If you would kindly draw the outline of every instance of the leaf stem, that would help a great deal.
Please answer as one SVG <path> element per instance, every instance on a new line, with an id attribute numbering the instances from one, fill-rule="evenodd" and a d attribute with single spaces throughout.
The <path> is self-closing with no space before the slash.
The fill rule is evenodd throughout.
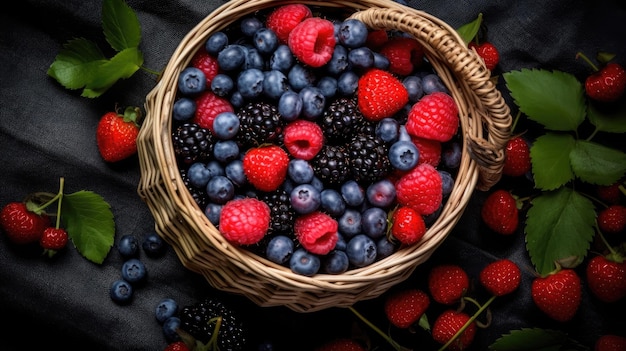
<path id="1" fill-rule="evenodd" d="M 141 69 L 146 72 L 154 75 L 158 77 L 163 73 L 143 66 L 140 66 L 140 70 Z"/>
<path id="2" fill-rule="evenodd" d="M 449 339 L 447 343 L 442 346 L 438 351 L 443 351 L 467 329 L 471 323 L 473 323 L 476 318 L 495 300 L 496 296 L 494 295 L 481 306 L 477 302 L 477 301 L 471 298 L 466 297 L 465 299 L 475 304 L 480 307 L 460 329 L 454 334 L 452 338 Z"/>
<path id="3" fill-rule="evenodd" d="M 386 334 L 362 315 L 353 307 L 349 305 L 348 309 L 354 313 L 357 317 L 371 328 L 386 340 L 395 350 L 400 351 L 410 351 L 410 350 L 400 345 L 387 334 Z"/>
<path id="4" fill-rule="evenodd" d="M 590 65 L 595 72 L 599 71 L 598 67 L 585 55 L 581 52 L 579 52 L 576 54 L 576 58 L 580 58 L 582 59 Z"/>

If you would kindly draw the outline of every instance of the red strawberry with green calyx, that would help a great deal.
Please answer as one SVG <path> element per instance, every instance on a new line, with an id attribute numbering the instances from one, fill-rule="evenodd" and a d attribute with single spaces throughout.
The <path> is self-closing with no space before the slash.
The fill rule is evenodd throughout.
<path id="1" fill-rule="evenodd" d="M 611 253 L 605 256 L 599 255 L 592 258 L 588 261 L 585 272 L 586 276 L 587 285 L 594 296 L 600 300 L 607 303 L 612 303 L 620 300 L 626 296 L 626 262 L 623 257 L 616 252 L 612 251 Z"/>
<path id="2" fill-rule="evenodd" d="M 365 119 L 376 122 L 388 117 L 391 117 L 405 106 L 409 100 L 408 92 L 400 80 L 390 72 L 375 68 L 369 70 L 361 76 L 358 82 L 357 97 L 358 106 L 362 113 Z"/>
<path id="3" fill-rule="evenodd" d="M 475 43 L 477 42 L 469 42 L 471 43 L 467 46 L 471 49 L 475 49 L 477 54 L 479 55 L 484 62 L 487 69 L 491 71 L 495 69 L 500 59 L 499 51 L 495 45 L 489 42 Z"/>
<path id="4" fill-rule="evenodd" d="M 0 226 L 11 242 L 21 245 L 38 242 L 42 235 L 46 227 L 50 226 L 50 221 L 47 216 L 31 209 L 34 205 L 32 203 L 12 202 L 4 206 L 0 213 Z"/>
<path id="5" fill-rule="evenodd" d="M 531 293 L 532 299 L 537 307 L 548 316 L 556 321 L 565 322 L 571 320 L 576 313 L 581 303 L 582 297 L 582 292 L 581 279 L 573 269 L 559 269 L 545 276 L 536 277 L 533 281 L 531 287 Z"/>
<path id="6" fill-rule="evenodd" d="M 596 66 L 593 62 L 583 54 L 579 52 L 575 57 L 581 58 L 590 65 L 594 72 L 587 77 L 585 81 L 585 91 L 588 97 L 595 101 L 604 102 L 613 102 L 622 97 L 626 88 L 626 70 L 620 64 L 613 62 L 604 62 L 601 67 Z M 601 54 L 597 57 L 603 58 L 608 54 Z M 612 58 L 613 55 L 608 55 Z"/>
<path id="7" fill-rule="evenodd" d="M 97 126 L 96 135 L 97 146 L 102 157 L 106 162 L 118 162 L 136 154 L 137 150 L 136 140 L 139 132 L 139 119 L 141 116 L 141 110 L 137 107 L 127 107 L 124 111 L 123 115 L 116 112 L 107 112 L 101 118 Z"/>
<path id="8" fill-rule="evenodd" d="M 430 304 L 430 298 L 424 291 L 417 289 L 408 289 L 392 292 L 385 300 L 384 307 L 385 313 L 389 321 L 395 326 L 403 329 L 411 327 L 418 321 L 422 324 L 420 320 L 429 306 Z M 424 326 L 426 329 L 430 329 L 426 320 Z"/>
<path id="9" fill-rule="evenodd" d="M 510 235 L 516 232 L 519 224 L 519 209 L 521 205 L 514 195 L 508 191 L 503 189 L 499 189 L 489 194 L 482 206 L 481 211 L 481 217 L 483 221 L 490 229 L 499 234 L 506 235 Z"/>

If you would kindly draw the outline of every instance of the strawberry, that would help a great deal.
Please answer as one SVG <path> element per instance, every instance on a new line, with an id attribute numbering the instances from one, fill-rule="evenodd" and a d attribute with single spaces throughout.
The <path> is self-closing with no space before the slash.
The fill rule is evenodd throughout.
<path id="1" fill-rule="evenodd" d="M 607 256 L 598 255 L 589 260 L 586 267 L 586 275 L 587 285 L 593 294 L 600 300 L 608 303 L 615 302 L 626 296 L 626 262 L 620 257 L 616 257 L 610 254 Z"/>
<path id="2" fill-rule="evenodd" d="M 500 57 L 499 52 L 495 45 L 489 42 L 483 42 L 479 44 L 475 42 L 470 42 L 469 47 L 470 49 L 474 49 L 479 56 L 484 62 L 487 69 L 493 71 L 499 62 Z"/>
<path id="3" fill-rule="evenodd" d="M 424 56 L 424 50 L 417 40 L 407 37 L 401 36 L 397 36 L 390 39 L 382 45 L 379 52 L 389 60 L 389 72 L 402 76 L 410 75 L 414 70 L 422 64 Z"/>
<path id="4" fill-rule="evenodd" d="M 316 123 L 311 121 L 299 119 L 289 123 L 284 129 L 283 134 L 283 141 L 286 148 L 293 157 L 306 160 L 311 160 L 322 149 L 324 142 L 324 135 L 320 126 Z"/>
<path id="5" fill-rule="evenodd" d="M 411 137 L 412 142 L 418 147 L 419 155 L 418 164 L 424 163 L 428 163 L 434 167 L 438 166 L 441 160 L 442 154 L 442 144 L 440 141 L 412 136 Z"/>
<path id="6" fill-rule="evenodd" d="M 405 106 L 409 100 L 408 92 L 402 82 L 391 73 L 377 68 L 374 68 L 369 70 L 359 78 L 357 92 L 357 100 L 358 106 L 365 119 L 376 122 L 381 120 L 387 117 L 391 117 Z"/>
<path id="7" fill-rule="evenodd" d="M 270 207 L 264 202 L 254 198 L 239 198 L 229 201 L 224 205 L 220 214 L 219 223 L 219 229 L 223 236 L 229 241 L 238 245 L 250 245 L 258 243 L 265 235 L 269 229 L 270 221 Z"/>
<path id="8" fill-rule="evenodd" d="M 388 32 L 384 29 L 380 29 L 378 30 L 370 30 L 368 33 L 365 45 L 369 48 L 374 51 L 379 51 L 382 46 L 389 40 Z"/>
<path id="9" fill-rule="evenodd" d="M 576 313 L 581 302 L 582 294 L 581 280 L 575 271 L 571 269 L 560 269 L 546 276 L 536 277 L 531 284 L 531 297 L 537 307 L 548 316 L 556 321 L 565 322 L 571 320 Z"/>
<path id="10" fill-rule="evenodd" d="M 508 259 L 500 259 L 489 264 L 480 271 L 479 278 L 480 283 L 494 296 L 502 296 L 511 293 L 517 289 L 521 280 L 521 273 L 519 267 L 512 261 Z"/>
<path id="11" fill-rule="evenodd" d="M 406 123 L 406 129 L 409 134 L 413 136 L 445 142 L 450 140 L 456 133 L 459 126 L 458 109 L 454 100 L 449 94 L 442 92 L 434 92 L 423 97 L 413 105 L 409 112 L 408 119 Z"/>
<path id="12" fill-rule="evenodd" d="M 312 67 L 320 67 L 327 63 L 332 57 L 336 41 L 335 37 L 334 26 L 332 22 L 322 18 L 313 17 L 305 19 L 296 26 L 289 34 L 288 41 L 288 45 L 294 55 L 302 62 Z"/>
<path id="13" fill-rule="evenodd" d="M 277 145 L 263 145 L 248 150 L 244 156 L 243 161 L 243 170 L 249 182 L 257 189 L 262 191 L 269 192 L 276 190 L 285 180 L 288 172 L 289 158 L 287 152 Z"/>
<path id="14" fill-rule="evenodd" d="M 507 142 L 505 150 L 505 160 L 502 172 L 505 175 L 516 177 L 525 175 L 531 169 L 530 148 L 527 142 L 520 136 L 515 136 Z"/>
<path id="15" fill-rule="evenodd" d="M 40 246 L 44 249 L 44 253 L 51 257 L 56 254 L 56 252 L 64 248 L 67 244 L 69 240 L 68 232 L 62 228 L 47 227 L 43 232 L 41 237 L 39 241 Z"/>
<path id="16" fill-rule="evenodd" d="M 329 253 L 335 246 L 338 240 L 338 222 L 328 215 L 318 211 L 311 213 L 297 217 L 294 224 L 294 233 L 303 248 L 312 253 L 322 255 Z"/>
<path id="17" fill-rule="evenodd" d="M 428 215 L 434 213 L 441 205 L 443 198 L 442 178 L 436 168 L 426 162 L 415 166 L 412 170 L 401 176 L 399 180 L 395 183 L 397 200 L 400 205 L 411 207 L 418 213 L 422 215 Z"/>
<path id="18" fill-rule="evenodd" d="M 510 235 L 516 232 L 519 222 L 519 215 L 518 202 L 511 192 L 501 189 L 499 189 L 489 194 L 482 206 L 481 211 L 481 217 L 483 221 L 490 229 L 499 234 L 506 235 Z"/>
<path id="19" fill-rule="evenodd" d="M 602 102 L 613 102 L 618 100 L 623 94 L 626 88 L 626 72 L 620 64 L 614 63 L 608 63 L 597 71 L 587 77 L 585 81 L 585 89 L 586 93 L 591 99 Z"/>
<path id="20" fill-rule="evenodd" d="M 49 226 L 50 222 L 48 217 L 29 210 L 26 203 L 18 202 L 10 202 L 1 209 L 0 216 L 0 225 L 10 241 L 16 244 L 28 244 L 38 242 L 44 232 L 45 228 Z"/>
<path id="21" fill-rule="evenodd" d="M 316 348 L 315 347 L 315 351 L 367 351 L 360 343 L 355 340 L 349 338 L 341 337 L 339 338 L 333 339 L 324 343 Z"/>
<path id="22" fill-rule="evenodd" d="M 469 288 L 469 277 L 463 268 L 454 264 L 443 264 L 434 267 L 430 270 L 428 278 L 428 289 L 434 301 L 445 305 L 450 305 L 460 300 Z"/>
<path id="23" fill-rule="evenodd" d="M 450 341 L 455 334 L 470 320 L 470 316 L 463 312 L 459 312 L 454 310 L 446 310 L 438 316 L 433 325 L 432 332 L 432 336 L 435 341 L 444 345 L 450 342 L 447 349 L 454 351 L 464 350 L 470 346 L 474 339 L 477 329 L 476 323 L 473 320 L 460 335 L 456 339 L 451 342 Z"/>
<path id="24" fill-rule="evenodd" d="M 176 341 L 167 345 L 164 351 L 190 351 L 189 347 L 188 347 L 184 341 Z"/>
<path id="25" fill-rule="evenodd" d="M 277 7 L 269 14 L 266 20 L 266 27 L 274 31 L 281 42 L 287 43 L 290 32 L 300 23 L 305 19 L 312 17 L 312 12 L 309 7 L 303 4 L 290 4 Z"/>
<path id="26" fill-rule="evenodd" d="M 209 130 L 213 133 L 213 121 L 217 115 L 223 112 L 234 112 L 234 108 L 227 99 L 222 98 L 207 90 L 195 98 L 196 106 L 196 111 L 192 121 L 197 124 L 202 128 Z"/>
<path id="27" fill-rule="evenodd" d="M 407 206 L 400 206 L 393 212 L 392 216 L 391 235 L 403 244 L 409 245 L 418 242 L 424 235 L 426 231 L 426 226 L 423 217 L 412 208 Z"/>
<path id="28" fill-rule="evenodd" d="M 598 212 L 597 219 L 598 226 L 604 233 L 616 233 L 620 232 L 626 228 L 626 206 L 618 205 L 612 205 Z"/>
<path id="29" fill-rule="evenodd" d="M 593 351 L 626 351 L 626 337 L 610 334 L 606 334 L 600 336 L 596 341 Z"/>
<path id="30" fill-rule="evenodd" d="M 415 324 L 422 316 L 430 305 L 430 298 L 424 291 L 412 288 L 411 289 L 399 290 L 388 295 L 384 301 L 384 311 L 389 321 L 395 326 L 403 329 L 408 328 Z"/>
<path id="31" fill-rule="evenodd" d="M 97 146 L 102 157 L 106 162 L 117 162 L 125 159 L 137 153 L 137 146 L 136 141 L 139 131 L 138 119 L 140 116 L 140 109 L 136 107 L 127 107 L 122 116 L 116 112 L 107 112 L 101 118 L 97 126 L 96 135 Z"/>
<path id="32" fill-rule="evenodd" d="M 204 49 L 200 49 L 192 58 L 190 63 L 192 67 L 195 67 L 201 70 L 205 75 L 207 84 L 205 86 L 210 87 L 213 79 L 219 72 L 219 67 L 218 63 L 217 58 L 211 55 Z"/>
<path id="33" fill-rule="evenodd" d="M 619 181 L 609 185 L 598 185 L 596 188 L 597 197 L 601 200 L 611 205 L 618 204 L 622 196 L 622 191 L 619 187 L 623 185 Z"/>

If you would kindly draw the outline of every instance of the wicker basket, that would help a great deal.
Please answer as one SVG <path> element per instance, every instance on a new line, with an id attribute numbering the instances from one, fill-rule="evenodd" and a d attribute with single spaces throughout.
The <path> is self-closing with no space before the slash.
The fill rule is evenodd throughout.
<path id="1" fill-rule="evenodd" d="M 428 260 L 459 220 L 474 190 L 487 190 L 500 179 L 505 143 L 510 138 L 511 115 L 508 107 L 490 79 L 490 74 L 474 51 L 470 51 L 452 27 L 427 13 L 387 0 L 337 1 L 316 1 L 232 0 L 213 11 L 184 37 L 165 69 L 161 79 L 145 100 L 146 117 L 137 141 L 142 176 L 137 192 L 148 206 L 155 219 L 156 230 L 173 248 L 185 267 L 204 276 L 213 287 L 245 296 L 260 306 L 285 306 L 297 312 L 310 312 L 333 307 L 347 307 L 359 301 L 378 297 L 394 285 L 408 278 L 417 266 Z M 341 10 L 361 20 L 373 29 L 394 29 L 410 33 L 424 46 L 427 58 L 448 87 L 458 106 L 464 143 L 463 155 L 453 191 L 450 195 L 437 221 L 429 228 L 421 241 L 367 267 L 352 270 L 340 275 L 318 274 L 312 277 L 298 275 L 247 250 L 231 245 L 210 222 L 187 191 L 177 167 L 171 139 L 172 111 L 177 92 L 177 79 L 180 73 L 189 63 L 194 53 L 203 45 L 210 34 L 223 29 L 238 19 L 257 11 L 295 2 L 326 10 Z"/>

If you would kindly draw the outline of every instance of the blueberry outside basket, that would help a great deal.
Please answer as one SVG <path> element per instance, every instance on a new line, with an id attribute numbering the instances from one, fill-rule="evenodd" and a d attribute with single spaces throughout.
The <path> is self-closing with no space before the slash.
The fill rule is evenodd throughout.
<path id="1" fill-rule="evenodd" d="M 141 172 L 138 194 L 147 205 L 155 220 L 155 230 L 172 246 L 184 267 L 202 275 L 216 289 L 245 296 L 260 306 L 285 306 L 297 312 L 311 312 L 333 307 L 347 307 L 359 301 L 378 297 L 393 286 L 407 279 L 417 266 L 428 260 L 459 220 L 474 190 L 487 190 L 500 179 L 505 145 L 510 136 L 512 119 L 508 107 L 491 79 L 491 75 L 475 52 L 469 49 L 453 28 L 429 14 L 388 0 L 336 1 L 314 1 L 232 0 L 211 12 L 185 36 L 173 54 L 158 83 L 147 96 L 145 104 L 146 116 L 137 141 Z M 247 250 L 230 244 L 210 222 L 186 189 L 177 166 L 171 138 L 171 114 L 177 91 L 177 78 L 195 53 L 212 33 L 223 29 L 244 16 L 289 3 L 302 3 L 320 11 L 342 11 L 362 21 L 372 29 L 400 30 L 413 36 L 423 45 L 427 58 L 446 85 L 458 106 L 463 144 L 463 155 L 453 191 L 449 196 L 439 217 L 428 229 L 422 240 L 364 268 L 350 270 L 340 275 L 318 274 L 312 277 L 298 275 Z"/>

